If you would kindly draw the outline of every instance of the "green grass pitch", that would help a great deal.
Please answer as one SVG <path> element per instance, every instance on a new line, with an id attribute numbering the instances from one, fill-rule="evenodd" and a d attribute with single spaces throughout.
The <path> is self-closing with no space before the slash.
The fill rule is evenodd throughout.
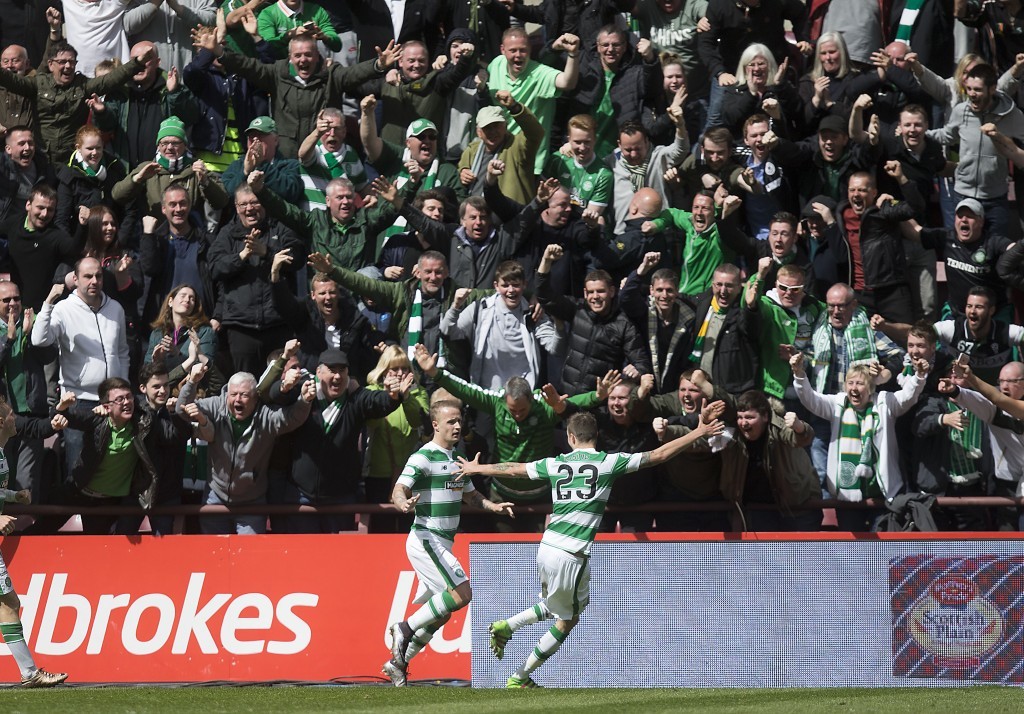
<path id="1" fill-rule="evenodd" d="M 0 690 L 0 706 L 6 714 L 62 713 L 83 714 L 112 714 L 123 712 L 135 714 L 190 713 L 214 714 L 244 712 L 283 714 L 291 712 L 379 712 L 443 714 L 483 714 L 514 711 L 594 714 L 600 712 L 749 712 L 759 714 L 797 714 L 802 712 L 863 713 L 976 712 L 1021 712 L 1021 689 L 989 686 L 939 689 L 800 689 L 777 690 L 737 689 L 605 689 L 477 690 L 459 687 L 417 686 L 398 689 L 382 686 L 314 686 L 280 687 L 257 686 L 193 687 L 73 687 L 28 691 L 11 688 Z"/>

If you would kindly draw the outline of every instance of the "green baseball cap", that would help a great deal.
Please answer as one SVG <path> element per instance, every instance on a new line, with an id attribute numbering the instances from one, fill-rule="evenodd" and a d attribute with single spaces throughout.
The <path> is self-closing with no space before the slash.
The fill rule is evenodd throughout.
<path id="1" fill-rule="evenodd" d="M 432 121 L 421 118 L 412 122 L 409 126 L 406 133 L 406 138 L 418 136 L 426 131 L 431 130 L 437 133 L 437 127 Z"/>
<path id="2" fill-rule="evenodd" d="M 245 132 L 256 131 L 264 134 L 277 133 L 276 123 L 270 116 L 259 116 L 252 120 Z"/>

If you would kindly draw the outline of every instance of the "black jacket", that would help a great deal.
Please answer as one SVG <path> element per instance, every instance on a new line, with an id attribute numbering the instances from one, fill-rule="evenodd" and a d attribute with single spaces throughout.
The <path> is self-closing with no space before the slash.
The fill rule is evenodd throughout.
<path id="1" fill-rule="evenodd" d="M 270 281 L 271 266 L 276 252 L 290 248 L 292 256 L 301 256 L 305 249 L 304 243 L 289 229 L 272 219 L 265 219 L 261 226 L 261 239 L 267 246 L 267 253 L 262 257 L 252 254 L 244 263 L 240 256 L 248 231 L 235 216 L 218 234 L 210 246 L 208 258 L 210 275 L 219 285 L 217 315 L 224 325 L 258 329 L 282 325 L 286 323 L 276 306 Z M 282 271 L 282 276 L 294 290 L 294 274 L 302 262 L 296 261 Z"/>
<path id="2" fill-rule="evenodd" d="M 549 274 L 537 273 L 537 298 L 549 315 L 570 324 L 569 342 L 562 374 L 563 387 L 571 394 L 578 394 L 595 389 L 597 379 L 610 370 L 618 370 L 630 363 L 642 374 L 652 373 L 652 365 L 638 330 L 616 304 L 604 315 L 595 315 L 583 300 L 554 293 L 549 281 Z"/>
<path id="3" fill-rule="evenodd" d="M 609 92 L 615 118 L 618 125 L 629 120 L 640 121 L 643 109 L 644 98 L 661 87 L 660 64 L 654 63 L 649 64 L 636 57 L 632 49 L 628 49 L 614 74 Z M 578 82 L 573 95 L 577 113 L 590 113 L 601 103 L 605 90 L 605 72 L 595 48 L 590 47 L 582 54 Z"/>
<path id="4" fill-rule="evenodd" d="M 861 216 L 859 240 L 864 277 L 864 288 L 868 290 L 908 284 L 906 258 L 898 223 L 914 217 L 916 202 L 908 201 L 901 202 L 885 202 L 880 209 L 873 206 L 867 207 Z M 836 213 L 836 222 L 826 230 L 835 255 L 842 256 L 845 252 L 847 259 L 847 274 L 844 282 L 853 286 L 853 257 L 843 218 L 843 212 L 850 204 L 844 199 L 838 206 Z M 914 192 L 912 182 L 906 185 L 908 195 Z"/>
<path id="5" fill-rule="evenodd" d="M 912 450 L 914 457 L 911 474 L 911 486 L 913 490 L 936 495 L 944 495 L 950 483 L 949 474 L 951 441 L 949 435 L 951 428 L 942 425 L 939 419 L 949 411 L 946 407 L 948 399 L 942 395 L 934 393 L 923 398 L 917 406 L 912 424 Z M 982 424 L 981 450 L 983 455 L 976 463 L 982 479 L 993 472 L 994 468 L 987 424 Z"/>
<path id="6" fill-rule="evenodd" d="M 55 272 L 61 264 L 73 265 L 80 256 L 82 247 L 80 243 L 53 223 L 41 231 L 31 232 L 25 230 L 25 217 L 23 213 L 7 220 L 0 228 L 0 273 L 5 269 L 10 272 L 12 281 L 21 288 L 23 307 L 31 307 L 38 312 L 53 285 Z"/>
<path id="7" fill-rule="evenodd" d="M 164 300 L 174 286 L 174 263 L 175 255 L 172 242 L 169 238 L 169 225 L 165 222 L 158 226 L 154 234 L 143 234 L 140 242 L 139 257 L 143 272 L 151 280 L 149 292 L 143 314 L 143 321 L 147 323 L 153 320 L 158 315 Z M 198 292 L 205 313 L 209 318 L 215 315 L 216 295 L 209 268 L 208 254 L 210 247 L 210 239 L 204 225 L 198 225 L 190 220 L 192 231 L 189 239 L 199 242 L 197 259 L 198 269 L 202 284 L 194 287 Z"/>
<path id="8" fill-rule="evenodd" d="M 755 387 L 760 372 L 759 355 L 759 323 L 758 312 L 741 308 L 742 296 L 726 310 L 723 324 L 717 338 L 711 373 L 713 384 L 731 394 L 736 395 Z M 698 296 L 695 304 L 696 326 L 702 323 L 711 306 L 712 291 L 708 290 Z"/>
<path id="9" fill-rule="evenodd" d="M 48 383 L 43 369 L 44 365 L 56 360 L 58 356 L 58 347 L 56 343 L 46 347 L 34 346 L 26 336 L 22 360 L 22 368 L 26 381 L 26 396 L 28 411 L 23 414 L 44 418 L 48 412 Z M 10 368 L 11 343 L 5 337 L 0 337 L 0 392 L 14 408 L 14 403 L 11 399 L 8 372 Z"/>
<path id="10" fill-rule="evenodd" d="M 788 45 L 785 35 L 784 20 L 792 21 L 794 35 L 797 41 L 807 41 L 807 9 L 801 0 L 762 0 L 758 6 L 751 7 L 733 0 L 709 0 L 705 15 L 711 25 L 711 31 L 699 33 L 697 37 L 697 50 L 702 63 L 708 67 L 712 79 L 723 73 L 735 73 L 743 50 L 752 43 L 763 43 L 770 49 L 778 63 L 787 57 Z"/>
<path id="11" fill-rule="evenodd" d="M 291 481 L 307 496 L 314 500 L 331 499 L 356 495 L 362 472 L 358 447 L 358 441 L 366 420 L 385 417 L 400 406 L 401 402 L 392 399 L 386 391 L 371 391 L 361 387 L 355 391 L 346 395 L 344 404 L 331 429 L 325 433 L 322 404 L 317 399 L 306 421 L 291 434 L 292 458 Z M 280 381 L 271 390 L 272 399 L 279 394 L 278 401 L 294 401 L 299 393 L 297 388 L 286 394 L 280 394 Z"/>
<path id="12" fill-rule="evenodd" d="M 18 177 L 20 173 L 20 169 L 16 167 L 9 155 L 5 152 L 0 157 L 0 222 L 16 216 L 25 217 L 25 205 L 29 195 L 23 194 L 19 196 L 22 187 Z M 45 159 L 41 150 L 37 150 L 33 161 L 37 173 L 33 188 L 40 185 L 47 185 L 53 188 L 57 188 L 57 178 L 53 165 Z"/>
<path id="13" fill-rule="evenodd" d="M 340 288 L 336 305 L 339 315 L 336 325 L 339 333 L 340 348 L 348 356 L 351 376 L 363 383 L 366 375 L 377 363 L 377 354 L 373 347 L 387 339 L 385 335 L 375 328 L 359 310 L 348 292 Z M 328 348 L 325 332 L 325 322 L 314 301 L 307 297 L 300 303 L 283 279 L 272 285 L 274 299 L 279 313 L 293 329 L 301 345 L 299 355 L 300 364 L 313 372 L 318 364 L 319 355 Z"/>
<path id="14" fill-rule="evenodd" d="M 78 219 L 79 205 L 90 208 L 101 204 L 109 208 L 118 220 L 120 241 L 125 245 L 137 247 L 140 230 L 137 206 L 135 201 L 125 206 L 113 200 L 112 194 L 113 186 L 127 176 L 127 166 L 111 154 L 104 153 L 101 163 L 106 169 L 106 175 L 103 181 L 87 175 L 78 166 L 66 164 L 57 168 L 58 196 L 56 224 L 65 231 L 72 234 L 79 230 L 80 224 Z"/>

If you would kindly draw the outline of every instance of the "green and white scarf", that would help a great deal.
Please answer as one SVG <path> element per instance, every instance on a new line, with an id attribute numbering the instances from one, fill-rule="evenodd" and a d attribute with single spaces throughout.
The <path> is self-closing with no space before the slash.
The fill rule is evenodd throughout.
<path id="1" fill-rule="evenodd" d="M 682 320 L 678 321 L 673 329 L 673 333 L 669 341 L 668 349 L 663 362 L 659 357 L 658 344 L 658 328 L 660 319 L 653 297 L 649 298 L 648 327 L 649 347 L 653 364 L 653 371 L 658 389 L 662 390 L 663 386 L 662 382 L 665 371 L 672 362 L 675 350 L 682 336 L 686 334 L 685 325 L 681 324 Z M 678 311 L 678 305 L 672 308 Z"/>
<path id="2" fill-rule="evenodd" d="M 858 308 L 842 334 L 847 362 L 847 368 L 860 364 L 870 364 L 877 361 L 877 350 L 875 344 L 874 335 L 866 314 L 862 309 Z M 828 319 L 827 312 L 823 312 L 813 335 L 812 342 L 813 354 L 810 362 L 815 370 L 815 387 L 818 392 L 825 392 L 829 368 L 832 361 L 832 329 Z"/>
<path id="3" fill-rule="evenodd" d="M 972 412 L 964 410 L 966 421 L 962 432 L 955 429 L 949 429 L 950 447 L 949 478 L 952 483 L 959 484 L 964 484 L 973 482 L 980 478 L 978 463 L 984 454 L 981 449 L 982 441 L 982 428 L 981 421 Z M 951 400 L 947 400 L 946 406 L 950 414 L 961 411 L 961 407 Z"/>
<path id="4" fill-rule="evenodd" d="M 650 158 L 641 165 L 631 165 L 623 158 L 619 161 L 628 174 L 634 194 L 646 186 L 646 182 Z"/>
<path id="5" fill-rule="evenodd" d="M 318 210 L 326 210 L 325 190 L 328 183 L 335 178 L 348 178 L 359 191 L 367 185 L 365 168 L 355 151 L 344 143 L 337 152 L 329 152 L 319 140 L 315 147 L 314 160 L 311 165 L 301 167 L 300 175 L 302 180 L 307 211 Z"/>
<path id="6" fill-rule="evenodd" d="M 407 354 L 410 360 L 415 364 L 415 345 L 421 343 L 423 326 L 422 307 L 423 298 L 421 289 L 417 288 L 415 292 L 407 328 Z M 437 351 L 438 357 L 437 367 L 445 367 L 445 362 L 443 341 L 439 335 Z M 443 302 L 443 291 L 439 299 Z"/>
<path id="7" fill-rule="evenodd" d="M 866 497 L 881 495 L 881 490 L 877 483 L 877 469 L 878 453 L 873 441 L 878 419 L 872 402 L 864 411 L 857 411 L 846 400 L 841 418 L 838 447 L 839 457 L 839 467 L 836 481 L 838 488 L 858 490 Z"/>
<path id="8" fill-rule="evenodd" d="M 910 49 L 910 41 L 913 27 L 917 20 L 921 9 L 924 5 L 926 0 L 907 0 L 900 18 L 895 40 L 906 44 Z"/>
<path id="9" fill-rule="evenodd" d="M 316 394 L 324 424 L 324 432 L 328 433 L 332 430 L 338 418 L 345 403 L 346 395 L 344 392 L 337 400 L 329 401 L 326 395 L 322 382 L 318 377 L 314 377 L 316 381 Z"/>
<path id="10" fill-rule="evenodd" d="M 102 182 L 106 179 L 107 171 L 106 167 L 101 162 L 96 170 L 82 157 L 80 152 L 76 150 L 69 161 L 69 166 L 74 166 L 80 169 L 86 176 L 93 177 Z"/>
<path id="11" fill-rule="evenodd" d="M 179 174 L 187 167 L 193 163 L 193 157 L 188 151 L 182 156 L 172 160 L 166 157 L 158 151 L 155 160 L 159 165 L 173 175 Z"/>
<path id="12" fill-rule="evenodd" d="M 436 157 L 430 167 L 421 179 L 420 190 L 428 190 L 433 188 L 436 183 L 439 166 L 439 162 Z M 407 228 L 407 221 L 404 216 L 399 215 L 393 225 L 385 230 L 380 249 L 384 247 L 391 236 L 406 232 Z M 403 165 L 412 158 L 407 148 L 403 153 L 402 160 L 403 168 L 396 177 L 395 184 L 396 189 L 401 191 L 411 178 Z"/>

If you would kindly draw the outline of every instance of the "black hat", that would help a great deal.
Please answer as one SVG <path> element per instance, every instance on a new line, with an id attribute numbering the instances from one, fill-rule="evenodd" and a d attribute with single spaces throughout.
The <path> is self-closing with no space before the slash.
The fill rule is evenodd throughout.
<path id="1" fill-rule="evenodd" d="M 349 363 L 346 353 L 338 349 L 331 348 L 321 352 L 318 360 L 318 364 L 330 366 L 343 366 L 347 367 Z"/>
<path id="2" fill-rule="evenodd" d="M 801 214 L 801 218 L 807 218 L 811 219 L 820 218 L 819 214 L 813 208 L 813 203 L 819 203 L 827 207 L 834 215 L 837 209 L 837 202 L 828 196 L 822 195 L 816 195 L 807 202 L 803 208 Z"/>
<path id="3" fill-rule="evenodd" d="M 845 134 L 849 134 L 849 129 L 848 120 L 844 117 L 832 114 L 827 116 L 821 120 L 818 128 L 819 132 L 823 130 L 831 130 Z"/>

